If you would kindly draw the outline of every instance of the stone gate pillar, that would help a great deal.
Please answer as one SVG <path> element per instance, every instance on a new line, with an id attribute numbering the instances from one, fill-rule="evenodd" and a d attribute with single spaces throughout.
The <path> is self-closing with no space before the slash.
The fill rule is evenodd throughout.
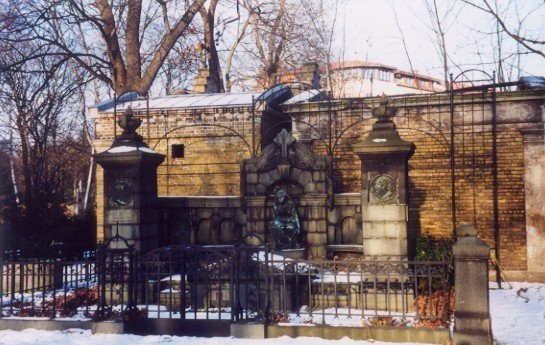
<path id="1" fill-rule="evenodd" d="M 141 136 L 136 133 L 136 129 L 140 126 L 141 121 L 133 116 L 130 107 L 117 122 L 124 131 L 122 135 L 118 136 L 110 148 L 106 151 L 94 155 L 95 160 L 104 170 L 104 184 L 103 191 L 97 191 L 104 193 L 104 208 L 97 212 L 103 212 L 105 242 L 117 234 L 128 240 L 129 244 L 134 246 L 137 253 L 144 253 L 158 246 L 157 176 L 157 168 L 163 161 L 165 156 L 157 153 L 147 147 Z M 111 245 L 122 242 L 113 241 Z"/>
<path id="2" fill-rule="evenodd" d="M 492 344 L 493 339 L 490 319 L 488 278 L 490 249 L 486 243 L 477 238 L 477 230 L 471 225 L 461 225 L 456 229 L 457 241 L 453 248 L 453 253 L 455 261 L 455 289 L 456 307 L 454 329 L 454 345 Z"/>
<path id="3" fill-rule="evenodd" d="M 372 111 L 373 115 L 377 120 L 367 138 L 363 141 L 354 145 L 354 150 L 358 155 L 361 161 L 361 169 L 362 223 L 364 254 L 375 256 L 393 256 L 403 259 L 407 258 L 408 248 L 407 228 L 408 202 L 408 161 L 415 151 L 415 144 L 401 139 L 395 125 L 391 120 L 395 115 L 396 109 L 388 106 L 388 100 L 384 95 L 380 102 L 380 106 Z"/>

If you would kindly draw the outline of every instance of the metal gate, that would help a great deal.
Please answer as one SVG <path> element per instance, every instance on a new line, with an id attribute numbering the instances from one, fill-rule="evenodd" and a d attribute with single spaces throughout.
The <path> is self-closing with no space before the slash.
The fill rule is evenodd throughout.
<path id="1" fill-rule="evenodd" d="M 97 252 L 97 263 L 96 267 L 98 280 L 98 293 L 99 297 L 97 309 L 94 318 L 98 320 L 103 320 L 108 318 L 120 321 L 129 319 L 134 317 L 133 314 L 138 313 L 136 302 L 137 283 L 135 280 L 135 268 L 136 258 L 133 246 L 124 238 L 117 233 L 116 235 L 102 245 Z"/>

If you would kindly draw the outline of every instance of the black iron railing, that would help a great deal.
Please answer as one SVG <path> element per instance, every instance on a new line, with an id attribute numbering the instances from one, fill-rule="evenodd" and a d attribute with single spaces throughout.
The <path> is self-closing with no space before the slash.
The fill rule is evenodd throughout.
<path id="1" fill-rule="evenodd" d="M 103 248 L 93 260 L 73 261 L 56 259 L 17 261 L 1 261 L 0 292 L 2 299 L 0 313 L 1 317 L 61 317 L 129 320 L 133 318 L 196 320 L 246 320 L 300 324 L 308 323 L 346 325 L 447 326 L 451 321 L 453 309 L 453 293 L 448 281 L 448 262 L 407 261 L 390 259 L 364 258 L 356 260 L 308 260 L 287 258 L 264 247 L 224 246 L 189 246 L 185 245 L 160 248 L 146 255 L 137 257 L 131 248 Z"/>
<path id="2" fill-rule="evenodd" d="M 205 319 L 230 319 L 234 321 L 252 319 L 264 322 L 366 324 L 417 325 L 445 326 L 450 323 L 453 301 L 453 292 L 447 281 L 448 262 L 429 262 L 366 259 L 345 261 L 335 260 L 304 260 L 287 258 L 264 248 L 246 247 L 199 247 L 185 246 L 164 248 L 140 259 L 138 266 L 142 303 L 150 318 Z"/>
<path id="3" fill-rule="evenodd" d="M 332 260 L 295 260 L 270 254 L 265 264 L 268 278 L 268 296 L 269 314 L 264 316 L 272 321 L 294 323 L 310 323 L 356 325 L 423 325 L 444 326 L 450 324 L 453 300 L 452 290 L 447 283 L 447 262 L 424 262 L 369 258 L 348 261 Z"/>
<path id="4" fill-rule="evenodd" d="M 96 261 L 73 261 L 57 259 L 28 259 L 24 261 L 0 261 L 0 295 L 2 299 L 0 306 L 0 317 L 40 317 L 57 318 L 61 317 L 82 318 L 90 317 L 94 313 L 98 296 L 97 291 Z"/>

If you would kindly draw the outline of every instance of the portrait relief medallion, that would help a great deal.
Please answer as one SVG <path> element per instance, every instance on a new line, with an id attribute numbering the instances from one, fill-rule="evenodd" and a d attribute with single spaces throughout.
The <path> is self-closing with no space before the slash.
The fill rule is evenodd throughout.
<path id="1" fill-rule="evenodd" d="M 114 207 L 122 207 L 128 205 L 132 201 L 133 197 L 133 189 L 130 183 L 122 180 L 123 181 L 118 181 L 113 184 L 110 191 L 110 198 L 111 202 Z"/>
<path id="2" fill-rule="evenodd" d="M 380 203 L 388 202 L 393 200 L 397 195 L 397 187 L 396 182 L 393 177 L 383 174 L 375 177 L 371 182 L 370 191 L 373 201 Z"/>

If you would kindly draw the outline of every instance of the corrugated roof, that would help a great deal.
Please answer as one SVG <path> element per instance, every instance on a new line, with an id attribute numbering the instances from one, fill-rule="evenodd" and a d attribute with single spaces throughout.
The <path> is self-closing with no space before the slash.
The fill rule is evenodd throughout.
<path id="1" fill-rule="evenodd" d="M 256 98 L 261 95 L 261 91 L 254 93 L 232 93 L 200 94 L 174 95 L 155 97 L 149 99 L 149 108 L 155 110 L 181 108 L 185 109 L 206 108 L 222 108 L 251 106 L 252 102 L 252 97 Z M 137 99 L 132 99 L 118 104 L 118 111 L 126 109 L 130 105 L 135 110 L 141 110 L 146 109 L 146 99 L 141 98 Z M 97 108 L 99 112 L 105 112 L 113 110 L 113 101 L 109 100 L 90 107 Z"/>

